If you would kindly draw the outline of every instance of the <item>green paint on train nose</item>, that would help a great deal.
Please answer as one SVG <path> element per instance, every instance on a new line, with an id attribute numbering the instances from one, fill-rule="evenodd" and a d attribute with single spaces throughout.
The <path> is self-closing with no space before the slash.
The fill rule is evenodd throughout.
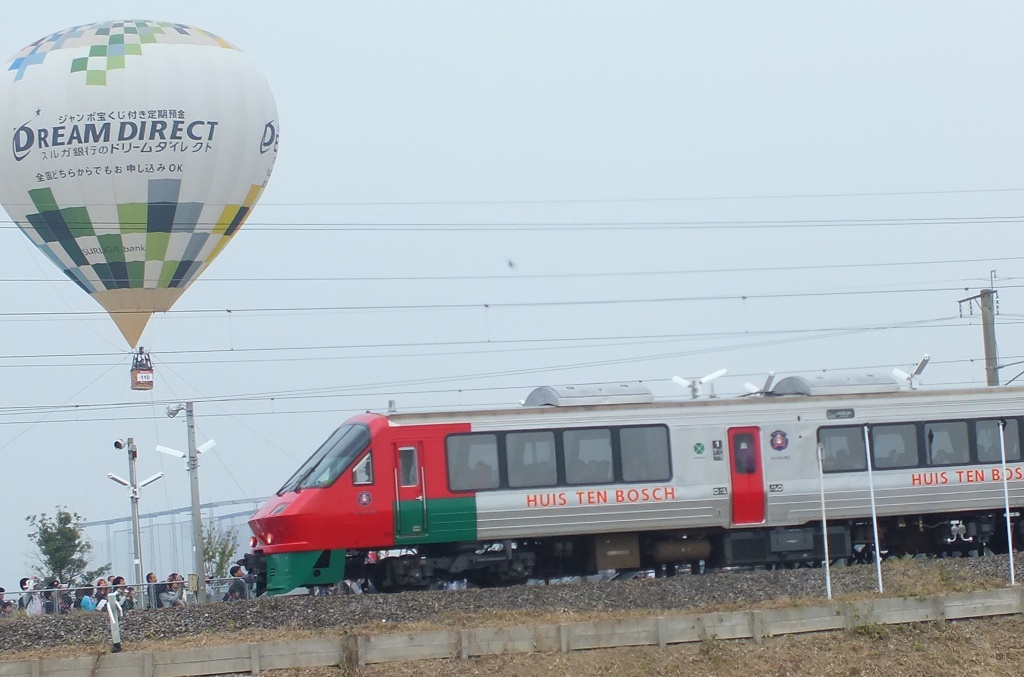
<path id="1" fill-rule="evenodd" d="M 283 594 L 302 587 L 325 585 L 332 585 L 344 580 L 347 550 L 323 550 L 270 554 L 266 556 L 267 584 L 266 592 L 270 595 Z"/>

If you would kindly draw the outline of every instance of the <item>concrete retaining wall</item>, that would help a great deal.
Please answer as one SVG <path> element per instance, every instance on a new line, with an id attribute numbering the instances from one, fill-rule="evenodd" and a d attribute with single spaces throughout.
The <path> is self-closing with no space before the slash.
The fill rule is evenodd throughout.
<path id="1" fill-rule="evenodd" d="M 505 653 L 548 652 L 698 642 L 714 639 L 752 639 L 758 643 L 768 636 L 849 629 L 859 626 L 927 622 L 1017 614 L 1024 612 L 1024 589 L 1013 588 L 924 598 L 892 598 L 780 609 L 667 616 L 623 620 L 442 631 L 432 631 L 228 645 L 154 652 L 127 652 L 84 657 L 41 659 L 0 662 L 0 677 L 184 677 L 239 673 L 255 675 L 267 670 L 344 664 L 359 665 L 400 661 L 480 656 Z"/>

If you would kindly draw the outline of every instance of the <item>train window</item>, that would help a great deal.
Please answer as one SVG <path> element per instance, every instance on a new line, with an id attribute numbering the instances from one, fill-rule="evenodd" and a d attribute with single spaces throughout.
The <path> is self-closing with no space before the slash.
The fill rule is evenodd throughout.
<path id="1" fill-rule="evenodd" d="M 588 429 L 584 430 L 567 430 L 563 432 L 563 443 L 565 464 L 566 482 L 571 485 L 609 483 L 614 479 L 612 456 L 611 431 L 607 429 Z"/>
<path id="2" fill-rule="evenodd" d="M 754 436 L 749 433 L 740 433 L 735 435 L 733 443 L 734 467 L 735 473 L 741 475 L 749 475 L 757 472 L 757 457 L 754 442 Z"/>
<path id="3" fill-rule="evenodd" d="M 969 462 L 968 426 L 966 422 L 924 423 L 926 460 L 929 465 L 944 465 L 965 464 Z"/>
<path id="4" fill-rule="evenodd" d="M 916 429 L 915 424 L 898 424 L 894 425 L 879 425 L 872 428 L 871 433 L 873 459 L 875 468 L 882 469 L 907 468 L 917 466 L 919 462 Z"/>
<path id="5" fill-rule="evenodd" d="M 982 463 L 1000 463 L 1002 459 L 999 432 L 999 421 L 993 420 L 985 420 L 975 422 L 975 429 L 978 454 L 978 461 Z M 1004 431 L 1004 439 L 1006 460 L 1017 462 L 1021 460 L 1021 448 L 1018 421 L 1014 419 L 1007 419 Z"/>
<path id="6" fill-rule="evenodd" d="M 406 487 L 417 486 L 419 483 L 419 472 L 417 456 L 417 448 L 411 447 L 399 447 L 399 468 L 400 472 L 401 486 Z"/>
<path id="7" fill-rule="evenodd" d="M 521 487 L 551 486 L 557 484 L 557 475 L 555 459 L 555 437 L 553 432 L 519 432 L 507 434 L 505 442 L 509 486 L 514 488 Z"/>
<path id="8" fill-rule="evenodd" d="M 495 489 L 499 487 L 497 435 L 488 433 L 486 434 L 470 434 L 452 435 L 447 438 L 447 453 L 449 486 L 452 491 Z"/>
<path id="9" fill-rule="evenodd" d="M 373 472 L 372 453 L 369 453 L 353 467 L 353 485 L 364 485 L 373 483 Z"/>
<path id="10" fill-rule="evenodd" d="M 365 425 L 357 424 L 347 424 L 339 427 L 285 484 L 279 491 L 279 495 L 289 491 L 312 487 L 316 488 L 329 486 L 344 472 L 355 459 L 370 443 L 369 429 Z"/>
<path id="11" fill-rule="evenodd" d="M 621 453 L 622 479 L 627 482 L 641 482 L 664 481 L 671 479 L 671 470 L 667 428 L 663 426 L 637 427 L 619 429 L 619 437 Z"/>
<path id="12" fill-rule="evenodd" d="M 824 472 L 838 472 L 861 471 L 866 469 L 866 455 L 862 428 L 858 426 L 845 426 L 847 427 L 823 428 L 818 430 L 818 441 L 822 448 L 822 464 Z"/>

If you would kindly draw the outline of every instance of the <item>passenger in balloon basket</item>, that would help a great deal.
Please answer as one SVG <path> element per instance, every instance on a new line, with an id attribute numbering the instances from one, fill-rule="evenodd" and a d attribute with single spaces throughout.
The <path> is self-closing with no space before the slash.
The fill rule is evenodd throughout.
<path id="1" fill-rule="evenodd" d="M 148 352 L 146 352 L 144 348 L 140 347 L 137 352 L 133 357 L 133 369 L 142 370 L 147 370 L 152 371 L 153 368 L 151 358 Z"/>

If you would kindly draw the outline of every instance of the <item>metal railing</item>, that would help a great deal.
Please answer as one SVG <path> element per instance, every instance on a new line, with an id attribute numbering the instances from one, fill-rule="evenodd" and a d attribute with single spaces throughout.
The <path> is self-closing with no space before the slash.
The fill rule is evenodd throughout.
<path id="1" fill-rule="evenodd" d="M 28 589 L 0 594 L 0 619 L 22 615 L 42 615 L 102 612 L 107 608 L 112 597 L 116 594 L 119 612 L 129 612 L 136 609 L 165 608 L 198 604 L 195 591 L 190 589 L 187 580 L 166 581 L 161 582 L 114 586 L 106 585 L 51 586 L 31 580 Z M 243 578 L 227 577 L 207 580 L 206 588 L 209 603 L 220 603 L 237 599 L 249 599 L 255 597 L 252 585 Z"/>

